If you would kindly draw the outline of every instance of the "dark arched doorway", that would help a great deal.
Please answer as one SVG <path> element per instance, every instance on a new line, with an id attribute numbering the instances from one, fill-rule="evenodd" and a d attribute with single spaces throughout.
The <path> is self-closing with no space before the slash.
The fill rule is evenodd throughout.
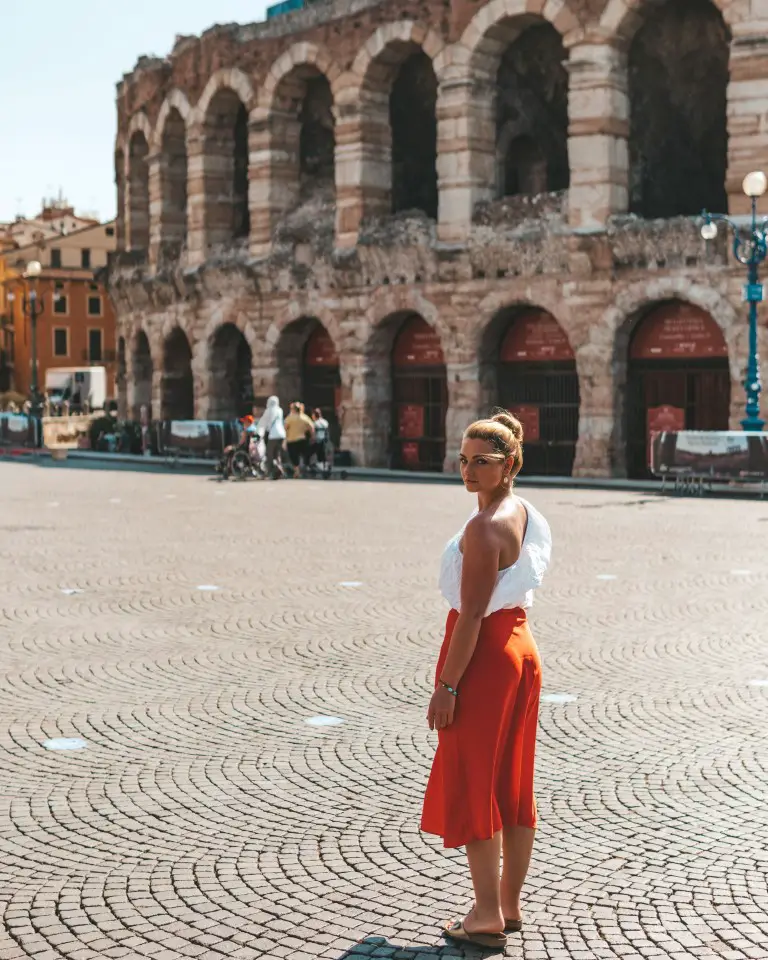
<path id="1" fill-rule="evenodd" d="M 341 385 L 338 355 L 334 343 L 324 326 L 318 324 L 307 339 L 303 356 L 303 385 L 302 396 L 308 414 L 317 407 L 322 410 L 324 417 L 328 420 L 331 438 L 336 446 L 340 441 L 340 431 L 337 411 L 340 405 L 340 391 Z"/>
<path id="2" fill-rule="evenodd" d="M 495 394 L 495 402 L 514 413 L 520 419 L 524 429 L 524 475 L 571 476 L 578 437 L 580 394 L 574 355 L 566 334 L 553 316 L 541 308 L 505 308 L 497 314 L 489 327 L 482 359 L 481 379 L 485 384 L 485 397 Z"/>
<path id="3" fill-rule="evenodd" d="M 408 56 L 400 66 L 392 86 L 389 99 L 391 137 L 392 187 L 392 212 L 420 210 L 433 219 L 437 217 L 438 192 L 437 187 L 437 132 L 436 105 L 438 85 L 432 62 L 425 52 L 420 50 Z"/>
<path id="4" fill-rule="evenodd" d="M 420 315 L 411 314 L 403 320 L 394 342 L 392 354 L 392 466 L 397 469 L 442 471 L 445 455 L 445 424 L 448 401 L 446 368 L 439 335 Z"/>
<path id="5" fill-rule="evenodd" d="M 251 349 L 243 333 L 234 324 L 228 323 L 218 328 L 213 336 L 210 348 L 210 396 L 209 417 L 213 420 L 229 420 L 251 413 L 254 402 L 252 372 L 252 356 Z"/>
<path id="6" fill-rule="evenodd" d="M 149 421 L 152 417 L 151 403 L 152 393 L 153 365 L 148 338 L 143 330 L 137 334 L 134 344 L 132 359 L 132 382 L 133 388 L 130 414 L 134 421 L 141 421 L 141 406 L 146 406 Z"/>
<path id="7" fill-rule="evenodd" d="M 186 334 L 177 326 L 165 340 L 163 358 L 163 372 L 161 390 L 161 420 L 187 420 L 194 419 L 194 390 L 192 370 L 192 353 Z"/>
<path id="8" fill-rule="evenodd" d="M 730 399 L 730 377 L 727 347 L 720 328 L 706 311 L 683 301 L 667 301 L 648 310 L 636 325 L 630 341 L 627 377 L 627 468 L 630 477 L 641 478 L 648 477 L 650 432 L 657 429 L 726 430 L 728 426 Z"/>

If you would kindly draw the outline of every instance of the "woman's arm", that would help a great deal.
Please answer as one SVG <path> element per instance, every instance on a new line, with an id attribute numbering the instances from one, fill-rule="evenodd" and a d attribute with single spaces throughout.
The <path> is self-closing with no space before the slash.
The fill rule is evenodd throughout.
<path id="1" fill-rule="evenodd" d="M 473 655 L 481 625 L 495 586 L 498 574 L 500 554 L 500 546 L 493 529 L 492 522 L 485 517 L 477 516 L 471 520 L 465 529 L 463 537 L 463 554 L 460 613 L 454 628 L 446 659 L 440 679 L 455 689 L 459 688 L 460 681 Z"/>

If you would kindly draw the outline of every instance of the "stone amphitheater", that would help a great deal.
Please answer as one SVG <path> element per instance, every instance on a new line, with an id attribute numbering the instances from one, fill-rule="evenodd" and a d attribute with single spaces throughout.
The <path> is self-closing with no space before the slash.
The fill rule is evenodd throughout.
<path id="1" fill-rule="evenodd" d="M 517 411 L 526 426 L 530 474 L 643 475 L 648 431 L 661 417 L 681 427 L 708 429 L 736 428 L 743 411 L 748 336 L 742 293 L 744 271 L 730 256 L 727 236 L 702 241 L 698 216 L 703 208 L 740 215 L 749 210 L 742 177 L 765 162 L 768 145 L 768 0 L 476 0 L 328 0 L 254 25 L 216 25 L 199 37 L 180 36 L 166 59 L 142 57 L 118 85 L 116 164 L 119 248 L 108 277 L 117 310 L 121 413 L 136 418 L 145 404 L 158 419 L 225 419 L 262 405 L 271 392 L 327 410 L 341 444 L 359 464 L 453 470 L 457 444 L 466 422 L 499 402 Z M 761 328 L 761 352 L 768 363 L 768 338 Z"/>

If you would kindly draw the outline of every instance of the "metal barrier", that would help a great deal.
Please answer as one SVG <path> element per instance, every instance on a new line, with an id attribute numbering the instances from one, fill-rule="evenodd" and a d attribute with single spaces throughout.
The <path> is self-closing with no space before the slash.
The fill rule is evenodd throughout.
<path id="1" fill-rule="evenodd" d="M 700 496 L 706 491 L 711 492 L 715 483 L 740 483 L 759 484 L 763 497 L 768 480 L 768 433 L 737 431 L 660 431 L 653 434 L 651 440 L 650 471 L 664 482 L 661 489 L 665 491 L 667 480 L 673 480 L 675 493 L 691 493 Z"/>

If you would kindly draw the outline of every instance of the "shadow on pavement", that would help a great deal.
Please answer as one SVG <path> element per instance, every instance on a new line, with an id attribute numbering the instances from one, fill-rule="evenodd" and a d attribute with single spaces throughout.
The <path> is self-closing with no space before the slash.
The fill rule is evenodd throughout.
<path id="1" fill-rule="evenodd" d="M 371 936 L 355 944 L 339 956 L 338 960 L 360 960 L 364 957 L 377 958 L 384 960 L 439 960 L 453 958 L 467 958 L 471 960 L 510 956 L 511 940 L 505 952 L 445 941 L 433 945 L 401 944 L 391 943 L 387 938 Z"/>

